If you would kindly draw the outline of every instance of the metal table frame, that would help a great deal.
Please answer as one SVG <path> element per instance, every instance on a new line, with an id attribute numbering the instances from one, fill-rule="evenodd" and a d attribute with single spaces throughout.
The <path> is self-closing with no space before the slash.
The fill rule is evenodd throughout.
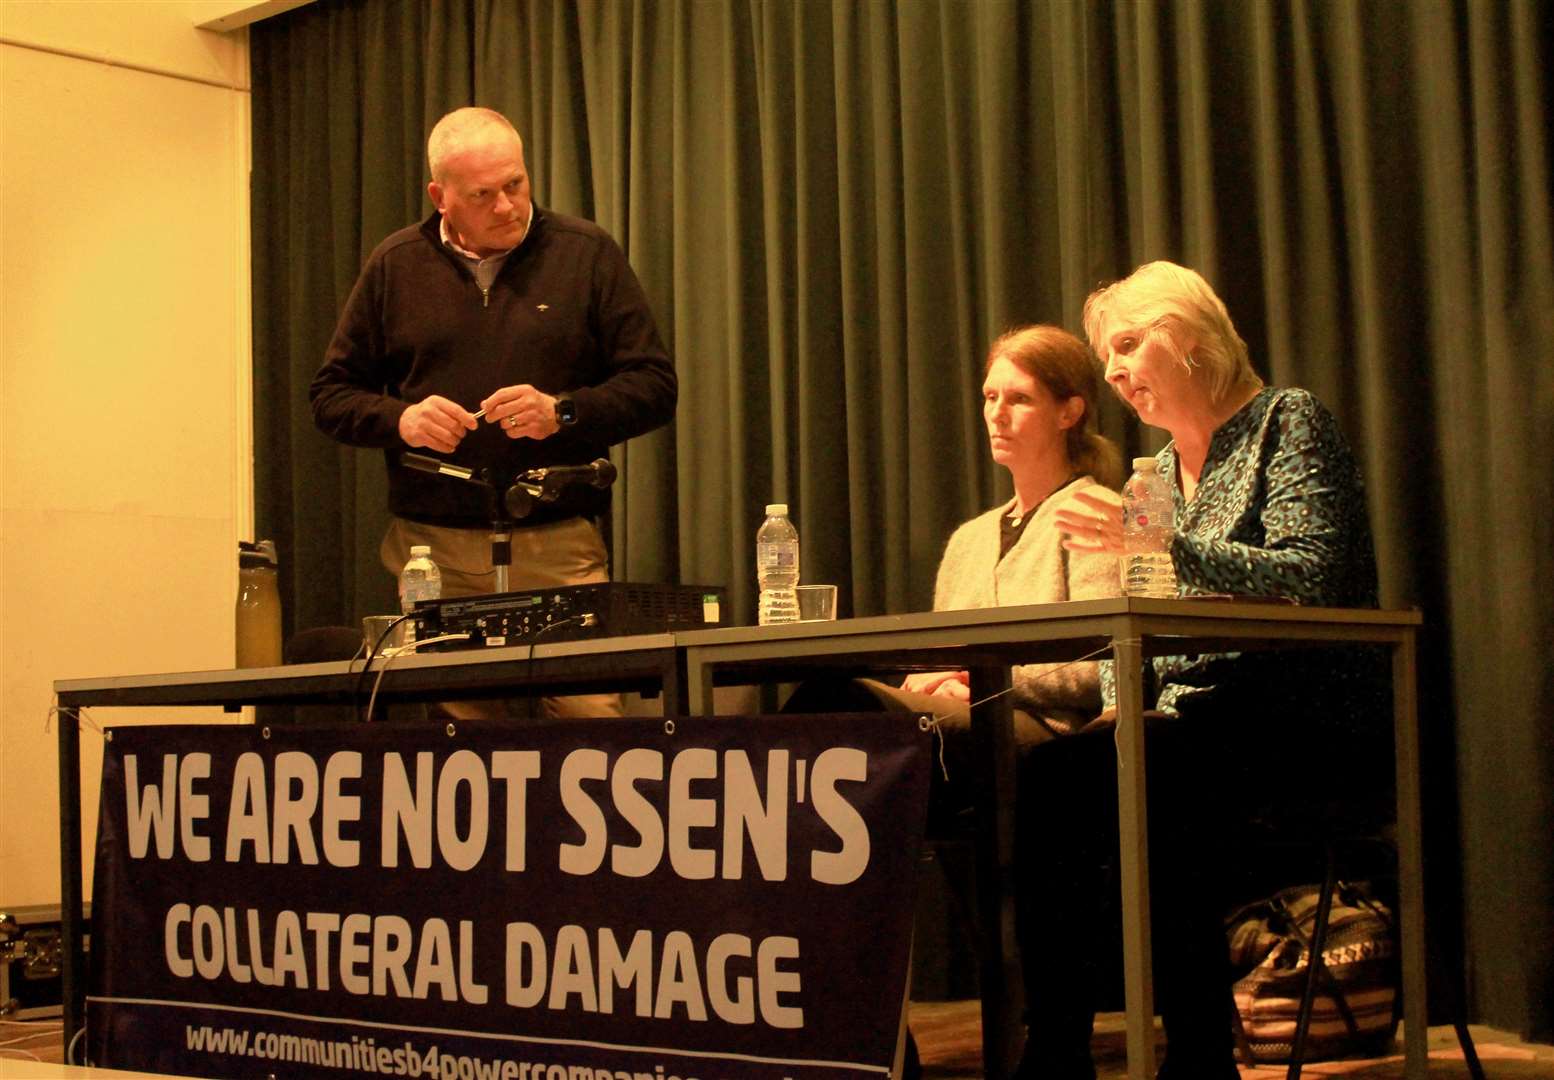
<path id="1" fill-rule="evenodd" d="M 1148 893 L 1148 846 L 1142 733 L 1142 664 L 1148 656 L 1311 644 L 1375 644 L 1389 647 L 1392 655 L 1406 1064 L 1407 1080 L 1426 1076 L 1425 932 L 1422 871 L 1419 731 L 1415 676 L 1418 612 L 1326 609 L 1211 601 L 1120 598 L 1047 605 L 914 614 L 759 628 L 746 627 L 408 657 L 396 662 L 379 695 L 383 700 L 424 701 L 542 689 L 548 693 L 635 689 L 663 691 L 665 715 L 711 715 L 713 685 L 789 681 L 824 672 L 856 674 L 965 667 L 972 674 L 973 732 L 988 774 L 979 789 L 977 855 L 984 932 L 981 957 L 985 1073 L 994 1078 L 1009 1075 L 1020 1030 L 1009 1001 L 1020 976 L 1014 965 L 1013 862 L 1014 749 L 1007 694 L 1010 664 L 1072 660 L 1108 648 L 1117 663 L 1119 786 L 1129 1080 L 1149 1080 L 1154 1074 L 1153 1010 Z M 93 706 L 225 706 L 350 701 L 358 676 L 345 663 L 58 681 L 65 1038 L 77 1031 L 85 1015 L 78 708 Z"/>
<path id="2" fill-rule="evenodd" d="M 379 668 L 375 666 L 362 686 L 360 661 L 103 678 L 60 680 L 54 684 L 58 707 L 62 937 L 63 1032 L 66 1044 L 84 1022 L 85 978 L 79 718 L 77 710 L 88 707 L 165 707 L 220 706 L 235 712 L 247 705 L 352 704 L 360 693 L 363 708 Z M 379 691 L 379 701 L 412 702 L 490 697 L 527 689 L 559 694 L 616 690 L 663 693 L 665 715 L 685 715 L 684 653 L 669 633 L 583 641 L 396 656 Z"/>
<path id="3" fill-rule="evenodd" d="M 714 630 L 676 635 L 685 648 L 690 709 L 710 714 L 713 685 L 795 679 L 821 671 L 846 672 L 966 668 L 971 676 L 972 726 L 989 773 L 979 785 L 977 855 L 982 928 L 983 1047 L 986 1076 L 1008 1076 L 1020 1029 L 1010 1006 L 1010 990 L 1020 976 L 1013 966 L 1013 738 L 1008 696 L 1008 664 L 1072 660 L 1108 646 L 1117 666 L 1119 811 L 1128 1069 L 1129 1080 L 1151 1080 L 1155 1072 L 1148 888 L 1148 839 L 1143 741 L 1143 663 L 1147 657 L 1297 645 L 1373 644 L 1388 646 L 1392 656 L 1406 1065 L 1407 1080 L 1423 1080 L 1426 1074 L 1425 934 L 1422 871 L 1419 731 L 1415 679 L 1416 632 L 1423 621 L 1418 612 L 1308 608 L 1237 602 L 1119 598 L 1059 604 L 894 616 L 773 627 Z"/>

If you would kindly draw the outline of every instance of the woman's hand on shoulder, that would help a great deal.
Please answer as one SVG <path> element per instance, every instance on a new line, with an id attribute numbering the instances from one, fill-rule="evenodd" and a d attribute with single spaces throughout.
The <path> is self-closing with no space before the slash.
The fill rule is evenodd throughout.
<path id="1" fill-rule="evenodd" d="M 1090 485 L 1073 492 L 1057 504 L 1054 517 L 1055 527 L 1064 535 L 1063 546 L 1070 551 L 1120 554 L 1123 550 L 1122 521 L 1122 500 L 1119 494 L 1099 485 Z"/>
<path id="2" fill-rule="evenodd" d="M 939 672 L 915 673 L 906 676 L 901 687 L 906 691 L 945 697 L 957 701 L 966 702 L 970 701 L 969 676 L 966 671 L 943 671 Z"/>

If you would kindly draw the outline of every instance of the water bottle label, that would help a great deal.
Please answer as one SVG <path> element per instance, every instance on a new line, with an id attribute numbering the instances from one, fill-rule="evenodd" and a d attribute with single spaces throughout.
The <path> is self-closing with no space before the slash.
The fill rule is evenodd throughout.
<path id="1" fill-rule="evenodd" d="M 757 560 L 759 568 L 790 572 L 796 565 L 798 556 L 797 545 L 788 543 L 757 544 Z"/>

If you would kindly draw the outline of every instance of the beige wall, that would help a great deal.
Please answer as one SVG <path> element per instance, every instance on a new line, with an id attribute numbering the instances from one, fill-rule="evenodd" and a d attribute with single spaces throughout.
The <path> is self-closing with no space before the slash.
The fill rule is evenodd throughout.
<path id="1" fill-rule="evenodd" d="M 56 743 L 49 717 L 54 679 L 226 667 L 232 663 L 236 541 L 252 532 L 248 240 L 249 107 L 246 32 L 220 34 L 194 28 L 203 4 L 166 0 L 61 3 L 0 0 L 0 452 L 0 906 L 59 901 Z M 94 822 L 102 737 L 82 730 L 86 821 Z M 148 718 L 132 710 L 95 710 L 89 718 L 101 725 Z"/>

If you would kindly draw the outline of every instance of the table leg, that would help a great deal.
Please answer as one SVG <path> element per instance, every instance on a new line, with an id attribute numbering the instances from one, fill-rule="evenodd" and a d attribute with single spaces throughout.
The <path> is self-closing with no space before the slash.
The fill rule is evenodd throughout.
<path id="1" fill-rule="evenodd" d="M 662 675 L 661 697 L 664 717 L 684 716 L 688 714 L 689 696 L 687 689 L 688 673 L 684 649 L 675 648 L 664 668 Z"/>
<path id="2" fill-rule="evenodd" d="M 1427 1022 L 1426 934 L 1423 875 L 1420 736 L 1417 706 L 1414 638 L 1411 633 L 1393 647 L 1392 659 L 1397 801 L 1397 811 L 1405 1056 L 1405 1077 L 1409 1080 L 1424 1080 L 1427 1074 Z"/>
<path id="3" fill-rule="evenodd" d="M 76 709 L 60 709 L 56 715 L 58 726 L 60 849 L 61 859 L 62 1036 L 68 1059 L 69 1042 L 84 1023 L 84 1009 L 86 968 L 84 950 L 80 765 L 79 750 L 79 717 Z"/>
<path id="4" fill-rule="evenodd" d="M 972 727 L 976 759 L 986 770 L 976 787 L 976 865 L 980 934 L 979 974 L 982 998 L 982 1032 L 984 1075 L 992 1080 L 1001 1080 L 1011 1074 L 1021 1040 L 1018 1012 L 1021 979 L 1016 940 L 1013 873 L 1015 793 L 1015 758 L 1012 715 L 1009 697 L 1010 676 L 1008 667 L 973 668 L 970 673 L 971 700 L 980 703 L 972 711 Z"/>
<path id="5" fill-rule="evenodd" d="M 695 648 L 684 650 L 686 675 L 683 682 L 686 715 L 705 716 L 714 715 L 713 684 L 713 674 L 711 666 L 703 663 Z M 666 715 L 669 706 L 666 701 Z"/>
<path id="6" fill-rule="evenodd" d="M 1122 890 L 1127 1059 L 1129 1080 L 1152 1080 L 1155 1072 L 1148 856 L 1147 793 L 1145 770 L 1143 713 L 1142 650 L 1140 641 L 1115 638 L 1112 647 L 1115 663 L 1117 702 L 1117 746 L 1119 833 Z"/>

